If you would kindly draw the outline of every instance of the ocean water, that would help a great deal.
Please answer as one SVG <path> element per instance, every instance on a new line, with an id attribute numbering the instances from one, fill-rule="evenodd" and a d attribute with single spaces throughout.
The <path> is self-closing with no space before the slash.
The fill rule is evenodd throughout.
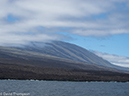
<path id="1" fill-rule="evenodd" d="M 78 82 L 60 81 L 42 81 L 24 80 L 0 80 L 0 96 L 129 96 L 129 82 L 125 83 L 111 82 Z"/>

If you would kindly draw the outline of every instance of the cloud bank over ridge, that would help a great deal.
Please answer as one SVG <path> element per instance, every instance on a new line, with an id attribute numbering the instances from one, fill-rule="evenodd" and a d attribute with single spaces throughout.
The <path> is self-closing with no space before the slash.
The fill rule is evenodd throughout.
<path id="1" fill-rule="evenodd" d="M 124 67 L 128 67 L 129 69 L 129 57 L 121 56 L 111 54 L 99 52 L 97 51 L 92 51 L 92 52 L 106 60 L 107 60 L 113 64 L 119 66 Z"/>
<path id="2" fill-rule="evenodd" d="M 17 44 L 17 43 L 24 44 L 30 41 L 42 41 L 57 40 L 61 40 L 65 38 L 67 38 L 68 37 L 64 35 L 59 32 L 67 32 L 70 34 L 74 34 L 82 36 L 93 36 L 97 37 L 113 35 L 118 34 L 129 33 L 129 27 L 128 29 L 129 22 L 129 18 L 128 20 L 129 14 L 129 1 L 127 0 L 75 0 L 0 0 L 0 31 L 0 44 L 10 43 Z"/>

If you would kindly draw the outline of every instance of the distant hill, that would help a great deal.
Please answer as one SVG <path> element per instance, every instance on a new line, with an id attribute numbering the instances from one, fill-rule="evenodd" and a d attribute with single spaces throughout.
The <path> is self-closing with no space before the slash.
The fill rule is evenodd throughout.
<path id="1" fill-rule="evenodd" d="M 87 50 L 76 45 L 60 41 L 55 41 L 47 43 L 37 42 L 31 42 L 29 45 L 17 47 L 9 47 L 1 46 L 0 49 L 0 78 L 3 79 L 44 79 L 49 80 L 47 79 L 54 80 L 59 80 L 59 77 L 62 81 L 63 76 L 65 76 L 64 80 L 73 80 L 73 78 L 76 82 L 75 78 L 78 80 L 82 81 L 89 80 L 107 80 L 107 76 L 109 81 L 112 80 L 117 80 L 119 76 L 119 80 L 127 81 L 128 79 L 128 74 L 125 77 L 125 79 L 120 79 L 124 77 L 120 77 L 125 74 L 123 73 L 129 73 L 126 71 L 129 69 L 125 69 L 121 67 L 116 66 Z M 87 78 L 91 78 L 92 79 L 87 79 L 86 80 L 87 76 L 90 76 Z M 109 80 L 109 76 L 114 76 L 112 77 Z M 113 77 L 117 77 L 117 79 L 115 78 Z M 78 74 L 83 74 L 81 75 Z M 115 74 L 113 75 L 110 74 Z M 101 78 L 98 77 L 103 77 Z"/>
<path id="2" fill-rule="evenodd" d="M 47 43 L 37 42 L 33 42 L 29 45 L 28 46 L 24 46 L 24 48 L 20 48 L 21 50 L 34 52 L 39 53 L 46 54 L 52 56 L 59 57 L 63 59 L 68 59 L 74 61 L 76 61 L 84 63 L 93 64 L 105 67 L 114 68 L 128 71 L 129 69 L 129 68 L 126 68 L 114 65 L 100 57 L 89 51 L 83 48 L 76 45 L 60 41 L 52 41 L 54 42 Z"/>

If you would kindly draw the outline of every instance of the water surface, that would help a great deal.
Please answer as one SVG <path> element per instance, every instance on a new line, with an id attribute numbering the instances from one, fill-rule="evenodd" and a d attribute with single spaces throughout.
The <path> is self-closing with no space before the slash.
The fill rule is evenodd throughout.
<path id="1" fill-rule="evenodd" d="M 109 82 L 78 82 L 54 81 L 36 81 L 30 80 L 32 81 L 22 80 L 0 80 L 0 96 L 129 96 L 129 85 L 128 81 L 127 83 Z"/>

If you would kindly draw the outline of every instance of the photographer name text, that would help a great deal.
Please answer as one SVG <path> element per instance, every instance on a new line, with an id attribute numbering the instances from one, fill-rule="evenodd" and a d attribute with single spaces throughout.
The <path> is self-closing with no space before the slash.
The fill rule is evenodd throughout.
<path id="1" fill-rule="evenodd" d="M 0 96 L 30 96 L 30 93 L 23 93 L 11 92 L 0 92 Z"/>

